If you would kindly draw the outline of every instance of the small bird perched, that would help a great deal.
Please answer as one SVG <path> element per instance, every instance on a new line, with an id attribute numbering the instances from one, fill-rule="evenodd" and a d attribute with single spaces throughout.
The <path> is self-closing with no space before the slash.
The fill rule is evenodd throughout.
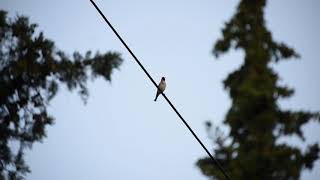
<path id="1" fill-rule="evenodd" d="M 163 92 L 164 92 L 164 91 L 166 87 L 165 77 L 162 77 L 160 83 L 159 82 L 157 93 L 155 98 L 154 101 L 156 101 L 159 95 Z"/>

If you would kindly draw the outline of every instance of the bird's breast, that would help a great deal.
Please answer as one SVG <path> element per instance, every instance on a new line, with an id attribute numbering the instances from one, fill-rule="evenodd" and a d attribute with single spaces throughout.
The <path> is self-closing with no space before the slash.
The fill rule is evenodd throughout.
<path id="1" fill-rule="evenodd" d="M 160 83 L 159 88 L 161 91 L 164 91 L 166 87 L 166 83 L 165 82 L 161 82 L 163 83 Z"/>

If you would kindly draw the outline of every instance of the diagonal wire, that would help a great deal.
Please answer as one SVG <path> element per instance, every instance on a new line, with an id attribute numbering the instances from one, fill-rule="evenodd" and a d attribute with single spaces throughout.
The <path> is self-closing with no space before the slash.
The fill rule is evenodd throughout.
<path id="1" fill-rule="evenodd" d="M 226 179 L 231 180 L 229 176 L 218 161 L 214 158 L 198 137 L 189 125 L 184 119 L 171 102 L 163 92 L 161 92 L 161 93 L 171 107 L 189 130 L 198 142 L 206 152 L 213 161 L 214 163 L 218 168 L 224 175 Z M 140 67 L 145 73 L 157 89 L 159 88 L 153 79 L 141 63 L 128 46 L 117 32 L 112 25 L 105 16 L 93 0 L 90 0 L 90 1 L 108 25 L 119 39 L 121 42 L 129 52 Z"/>

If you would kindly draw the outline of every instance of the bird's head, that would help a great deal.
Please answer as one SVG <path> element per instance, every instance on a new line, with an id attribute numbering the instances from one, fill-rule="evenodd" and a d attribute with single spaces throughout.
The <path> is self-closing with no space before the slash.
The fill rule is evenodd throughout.
<path id="1" fill-rule="evenodd" d="M 165 77 L 163 77 L 162 76 L 161 81 L 165 81 Z"/>

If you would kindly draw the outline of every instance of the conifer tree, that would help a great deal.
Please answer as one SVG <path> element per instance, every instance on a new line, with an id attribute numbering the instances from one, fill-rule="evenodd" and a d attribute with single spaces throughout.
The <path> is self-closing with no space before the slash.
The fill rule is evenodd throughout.
<path id="1" fill-rule="evenodd" d="M 69 90 L 77 90 L 82 98 L 86 100 L 88 96 L 88 92 L 86 83 L 89 78 L 103 77 L 105 80 L 110 81 L 113 69 L 118 68 L 122 61 L 118 53 L 110 52 L 103 54 L 97 53 L 93 56 L 89 51 L 83 56 L 79 53 L 75 52 L 72 58 L 68 57 L 63 51 L 59 50 L 54 46 L 54 42 L 44 37 L 43 33 L 35 33 L 37 24 L 30 24 L 27 17 L 19 16 L 12 20 L 8 18 L 5 11 L 0 11 L 0 179 L 24 179 L 25 175 L 30 171 L 24 160 L 24 150 L 31 147 L 33 143 L 41 141 L 46 135 L 45 130 L 46 126 L 51 125 L 54 119 L 47 111 L 47 106 L 51 99 L 57 94 L 60 85 L 66 85 Z"/>
<path id="2" fill-rule="evenodd" d="M 218 145 L 214 152 L 215 156 L 227 170 L 233 180 L 298 180 L 303 169 L 312 169 L 314 162 L 319 158 L 319 148 L 318 144 L 309 145 L 305 151 L 285 143 L 277 143 L 278 139 L 285 136 L 295 135 L 304 141 L 304 134 L 300 127 L 312 120 L 319 120 L 319 113 L 306 111 L 293 111 L 280 108 L 278 103 L 279 99 L 288 98 L 293 95 L 294 90 L 286 86 L 279 85 L 279 77 L 269 64 L 300 57 L 295 50 L 284 43 L 279 43 L 274 40 L 270 31 L 266 28 L 264 14 L 264 9 L 266 5 L 266 0 L 241 0 L 238 6 L 235 14 L 222 30 L 222 38 L 217 41 L 213 49 L 213 54 L 217 57 L 231 49 L 241 49 L 244 53 L 244 62 L 240 68 L 229 74 L 223 83 L 231 98 L 232 104 L 225 118 L 224 123 L 231 128 L 228 136 L 221 136 L 213 140 Z M 210 158 L 202 158 L 197 163 L 203 174 L 213 179 L 224 180 L 223 176 L 212 164 Z M 210 127 L 210 123 L 206 124 Z"/>

